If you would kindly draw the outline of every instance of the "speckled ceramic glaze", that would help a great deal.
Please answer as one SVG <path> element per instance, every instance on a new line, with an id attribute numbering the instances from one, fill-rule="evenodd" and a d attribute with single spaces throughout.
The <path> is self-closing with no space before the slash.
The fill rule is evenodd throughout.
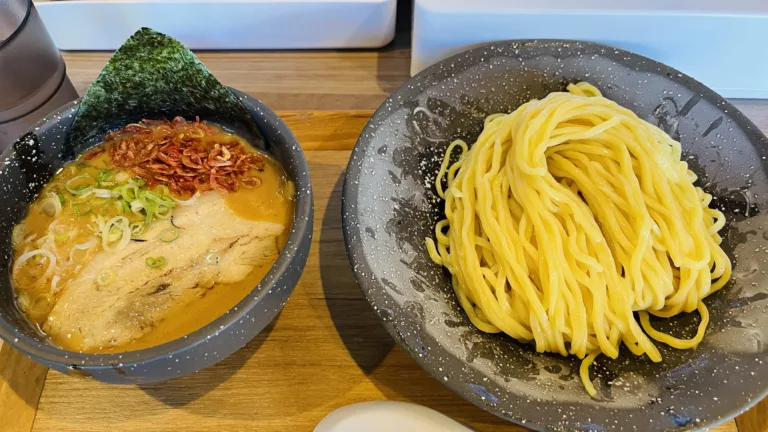
<path id="1" fill-rule="evenodd" d="M 285 247 L 271 270 L 249 295 L 223 316 L 192 334 L 156 347 L 122 354 L 94 355 L 64 351 L 52 345 L 30 325 L 14 304 L 9 272 L 11 253 L 10 239 L 12 227 L 22 219 L 29 204 L 57 169 L 67 162 L 60 159 L 67 131 L 77 110 L 77 100 L 42 120 L 30 130 L 39 137 L 39 146 L 21 143 L 0 158 L 0 269 L 0 337 L 37 361 L 63 373 L 88 376 L 110 383 L 142 384 L 161 381 L 192 373 L 220 361 L 245 345 L 276 317 L 296 285 L 305 265 L 311 244 L 313 219 L 313 199 L 308 168 L 302 151 L 294 135 L 276 114 L 260 102 L 236 90 L 232 90 L 256 121 L 265 138 L 267 151 L 276 157 L 296 184 L 297 196 L 294 224 Z"/>
<path id="2" fill-rule="evenodd" d="M 768 179 L 766 175 L 767 138 L 737 109 L 700 83 L 671 68 L 629 52 L 595 44 L 566 41 L 509 41 L 494 43 L 454 56 L 420 73 L 390 96 L 366 126 L 350 159 L 345 182 L 343 212 L 347 250 L 360 287 L 392 336 L 427 372 L 472 403 L 510 421 L 540 430 L 625 431 L 695 430 L 716 424 L 745 410 L 765 395 L 768 387 L 768 279 L 766 275 L 768 252 Z M 456 301 L 447 271 L 430 261 L 424 242 L 442 215 L 442 205 L 432 185 L 446 146 L 457 137 L 473 143 L 481 130 L 485 115 L 513 110 L 525 102 L 565 88 L 568 82 L 589 81 L 606 95 L 682 142 L 685 160 L 700 177 L 698 184 L 715 197 L 713 205 L 724 210 L 727 217 L 724 246 L 735 265 L 733 281 L 724 289 L 706 300 L 713 318 L 703 343 L 695 350 L 678 351 L 658 344 L 665 361 L 658 365 L 623 350 L 615 362 L 601 356 L 593 368 L 600 394 L 595 400 L 588 397 L 578 377 L 579 359 L 536 353 L 533 348 L 500 334 L 485 334 L 473 327 Z M 656 322 L 657 329 L 690 337 L 698 322 L 697 313 Z"/>

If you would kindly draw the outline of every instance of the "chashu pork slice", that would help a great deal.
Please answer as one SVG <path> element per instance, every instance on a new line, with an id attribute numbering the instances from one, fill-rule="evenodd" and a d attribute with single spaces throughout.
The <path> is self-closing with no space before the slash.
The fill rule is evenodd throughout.
<path id="1" fill-rule="evenodd" d="M 141 337 L 164 319 L 171 308 L 186 304 L 203 294 L 215 284 L 238 282 L 245 278 L 258 266 L 273 264 L 278 255 L 277 238 L 286 227 L 275 223 L 251 221 L 238 217 L 227 206 L 224 197 L 214 191 L 201 196 L 196 205 L 175 208 L 172 225 L 177 226 L 179 235 L 175 241 L 166 243 L 158 238 L 162 231 L 171 227 L 171 222 L 155 223 L 143 236 L 144 242 L 132 241 L 122 251 L 99 251 L 77 277 L 64 286 L 44 326 L 44 330 L 56 340 L 70 340 L 87 353 L 124 344 Z M 147 266 L 146 258 L 166 257 L 167 263 L 159 269 Z M 109 282 L 100 286 L 96 281 L 100 275 Z"/>

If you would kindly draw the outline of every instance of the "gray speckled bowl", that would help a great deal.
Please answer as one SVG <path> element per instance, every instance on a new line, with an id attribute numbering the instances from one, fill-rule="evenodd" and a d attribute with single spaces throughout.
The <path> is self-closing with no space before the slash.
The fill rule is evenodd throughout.
<path id="1" fill-rule="evenodd" d="M 297 195 L 294 223 L 287 244 L 270 271 L 248 296 L 225 314 L 201 329 L 185 337 L 152 348 L 120 354 L 98 355 L 71 352 L 55 347 L 30 325 L 14 304 L 10 279 L 11 228 L 21 220 L 29 204 L 54 172 L 66 162 L 61 160 L 61 151 L 67 129 L 71 124 L 77 109 L 77 100 L 43 119 L 30 129 L 40 137 L 40 148 L 22 145 L 0 157 L 0 265 L 3 272 L 0 281 L 0 337 L 33 359 L 60 372 L 83 376 L 89 376 L 108 383 L 137 384 L 157 382 L 188 374 L 217 363 L 244 346 L 277 316 L 298 282 L 308 257 L 313 231 L 313 198 L 309 172 L 303 152 L 294 135 L 279 117 L 262 103 L 236 90 L 232 90 L 254 118 L 265 137 L 267 151 L 280 161 L 296 185 Z"/>
<path id="2" fill-rule="evenodd" d="M 360 287 L 392 336 L 427 372 L 472 403 L 510 421 L 541 430 L 613 431 L 693 430 L 717 424 L 745 410 L 765 395 L 768 388 L 768 276 L 768 184 L 767 171 L 768 139 L 737 109 L 700 83 L 667 66 L 629 52 L 591 43 L 529 40 L 494 43 L 456 55 L 420 73 L 391 95 L 374 115 L 360 137 L 348 166 L 343 198 L 344 227 L 347 250 Z M 715 196 L 714 205 L 724 210 L 729 221 L 724 233 L 726 251 L 735 263 L 733 283 L 706 300 L 713 318 L 704 341 L 696 350 L 678 351 L 659 344 L 665 362 L 655 365 L 624 350 L 615 362 L 601 356 L 593 369 L 601 395 L 599 399 L 589 399 L 578 377 L 579 360 L 540 353 L 503 335 L 484 334 L 473 327 L 455 300 L 448 273 L 429 259 L 424 242 L 441 216 L 442 206 L 432 185 L 446 146 L 457 137 L 473 142 L 482 128 L 483 118 L 491 113 L 511 111 L 528 100 L 565 89 L 567 83 L 585 80 L 594 84 L 606 95 L 681 141 L 685 158 L 700 177 L 699 184 Z M 660 329 L 689 337 L 699 320 L 695 313 L 657 322 Z"/>

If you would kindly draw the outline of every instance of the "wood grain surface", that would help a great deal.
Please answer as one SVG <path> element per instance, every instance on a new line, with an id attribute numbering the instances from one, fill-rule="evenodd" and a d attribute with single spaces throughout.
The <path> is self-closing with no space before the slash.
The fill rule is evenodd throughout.
<path id="1" fill-rule="evenodd" d="M 138 387 L 114 387 L 50 372 L 43 385 L 44 369 L 4 345 L 0 351 L 0 431 L 124 431 L 187 430 L 309 431 L 330 410 L 349 403 L 371 400 L 404 400 L 432 407 L 483 432 L 525 430 L 505 423 L 464 401 L 424 373 L 386 334 L 355 284 L 345 253 L 340 222 L 341 177 L 351 149 L 370 112 L 298 112 L 314 110 L 373 110 L 394 90 L 409 78 L 410 53 L 406 48 L 379 51 L 249 52 L 200 52 L 199 57 L 222 82 L 255 96 L 280 113 L 306 148 L 315 191 L 315 239 L 304 276 L 280 316 L 250 344 L 218 365 L 190 376 L 157 385 Z M 81 94 L 100 72 L 111 53 L 73 52 L 64 54 L 70 78 Z M 762 403 L 747 413 L 712 430 L 720 432 L 768 432 L 768 403 Z M 763 131 L 768 130 L 768 101 L 734 101 Z"/>
<path id="2" fill-rule="evenodd" d="M 34 421 L 40 395 L 42 391 L 48 370 L 4 343 L 0 348 L 0 429 L 4 432 L 27 432 L 31 430 Z"/>

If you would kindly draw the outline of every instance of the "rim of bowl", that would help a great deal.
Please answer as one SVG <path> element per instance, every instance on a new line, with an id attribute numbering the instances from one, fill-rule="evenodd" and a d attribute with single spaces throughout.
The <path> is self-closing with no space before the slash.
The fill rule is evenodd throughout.
<path id="1" fill-rule="evenodd" d="M 261 101 L 231 87 L 227 87 L 241 102 L 247 110 L 253 109 L 263 116 L 264 121 L 277 129 L 277 134 L 285 136 L 288 143 L 287 150 L 295 155 L 298 175 L 294 179 L 297 191 L 309 191 L 304 193 L 297 193 L 293 225 L 286 245 L 268 272 L 246 297 L 213 321 L 186 336 L 155 346 L 138 350 L 108 354 L 90 354 L 62 349 L 52 344 L 42 344 L 30 337 L 23 334 L 0 314 L 0 337 L 10 345 L 29 356 L 83 370 L 112 369 L 119 364 L 121 368 L 130 368 L 172 355 L 177 355 L 197 346 L 245 317 L 257 306 L 268 293 L 270 287 L 280 280 L 281 275 L 291 270 L 290 266 L 299 252 L 298 246 L 307 235 L 312 236 L 312 231 L 308 227 L 313 208 L 313 196 L 309 170 L 304 152 L 294 134 L 281 118 Z M 47 125 L 55 124 L 67 115 L 75 113 L 81 98 L 78 98 L 46 116 L 29 128 L 26 133 Z M 14 154 L 13 145 L 2 155 L 2 160 Z M 283 307 L 275 311 L 272 321 Z M 259 295 L 253 296 L 256 291 Z"/>
<path id="2" fill-rule="evenodd" d="M 397 101 L 414 83 L 424 80 L 429 76 L 447 68 L 453 70 L 452 63 L 461 58 L 497 45 L 515 45 L 526 47 L 531 45 L 570 44 L 593 49 L 607 49 L 657 68 L 661 74 L 665 71 L 673 74 L 669 78 L 702 95 L 703 98 L 719 102 L 719 107 L 726 109 L 731 118 L 746 129 L 762 132 L 751 120 L 727 100 L 702 83 L 670 66 L 641 55 L 623 49 L 600 43 L 566 39 L 509 39 L 485 43 L 465 50 L 439 61 L 422 70 L 400 86 L 385 99 L 366 124 L 352 151 L 346 170 L 342 195 L 342 227 L 347 254 L 358 286 L 371 307 L 378 305 L 372 291 L 385 291 L 379 282 L 364 276 L 373 274 L 372 270 L 361 243 L 352 241 L 357 237 L 362 239 L 357 209 L 350 209 L 353 190 L 359 197 L 359 186 L 352 186 L 351 178 L 359 178 L 362 172 L 362 164 L 354 162 L 363 158 L 365 154 L 363 142 L 369 141 L 378 128 L 377 123 L 395 107 L 401 106 Z M 505 412 L 494 406 L 480 403 L 474 398 L 470 397 L 470 393 L 455 380 L 444 381 L 410 346 L 398 333 L 394 324 L 384 320 L 377 314 L 378 318 L 389 334 L 419 366 L 433 378 L 470 403 L 503 419 L 525 427 L 543 431 L 549 426 L 545 424 L 533 424 L 517 414 Z M 729 411 L 725 416 L 700 423 L 693 430 L 702 431 L 724 423 L 754 407 L 768 395 L 768 385 L 761 392 L 753 397 L 748 403 L 737 406 Z M 354 196 L 356 208 L 358 197 Z M 767 147 L 768 140 L 763 134 Z"/>

